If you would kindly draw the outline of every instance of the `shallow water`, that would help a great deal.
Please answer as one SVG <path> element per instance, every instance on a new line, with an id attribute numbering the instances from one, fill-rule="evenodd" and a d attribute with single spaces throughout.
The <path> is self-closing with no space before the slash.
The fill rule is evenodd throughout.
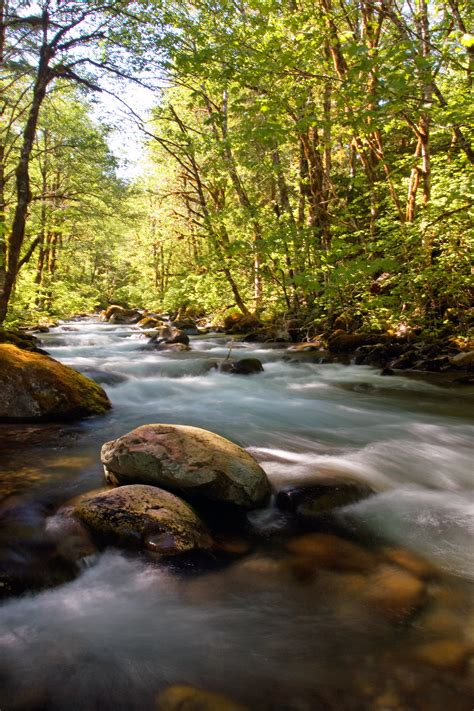
<path id="1" fill-rule="evenodd" d="M 256 356 L 264 362 L 264 373 L 252 377 L 232 376 L 209 369 L 215 359 L 225 358 L 230 348 L 225 337 L 192 338 L 192 352 L 175 354 L 144 350 L 146 340 L 137 327 L 111 326 L 84 320 L 60 326 L 43 336 L 45 348 L 58 359 L 103 383 L 114 406 L 109 415 L 68 426 L 0 426 L 4 533 L 1 540 L 8 559 L 34 567 L 50 566 L 51 554 L 44 523 L 62 501 L 103 484 L 98 454 L 101 444 L 141 424 L 156 422 L 189 424 L 215 431 L 250 449 L 265 469 L 275 490 L 287 484 L 309 482 L 321 475 L 343 474 L 372 485 L 378 495 L 343 510 L 338 518 L 371 539 L 408 549 L 429 559 L 441 572 L 426 588 L 427 602 L 419 614 L 401 624 L 373 611 L 358 595 L 358 576 L 324 571 L 305 582 L 292 575 L 288 557 L 275 542 L 289 521 L 272 507 L 247 517 L 257 540 L 250 555 L 221 569 L 175 569 L 139 554 L 108 549 L 85 561 L 80 576 L 67 582 L 57 573 L 59 586 L 5 601 L 0 611 L 2 709 L 149 709 L 157 692 L 169 683 L 190 683 L 227 693 L 257 709 L 445 709 L 471 709 L 470 668 L 455 669 L 419 664 L 413 651 L 425 643 L 446 639 L 474 645 L 471 599 L 474 574 L 474 492 L 472 472 L 472 391 L 398 376 L 384 377 L 370 367 L 318 363 L 316 355 L 299 356 L 280 348 L 234 344 L 231 357 Z"/>

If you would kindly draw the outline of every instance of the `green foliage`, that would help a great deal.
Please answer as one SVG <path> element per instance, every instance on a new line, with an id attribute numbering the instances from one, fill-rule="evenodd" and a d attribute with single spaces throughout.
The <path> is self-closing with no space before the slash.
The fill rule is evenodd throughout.
<path id="1" fill-rule="evenodd" d="M 145 130 L 148 140 L 143 176 L 130 187 L 119 183 L 107 145 L 107 134 L 90 121 L 84 98 L 63 88 L 48 100 L 36 138 L 38 144 L 32 167 L 32 183 L 36 198 L 30 213 L 24 253 L 40 233 L 57 235 L 54 269 L 44 268 L 40 285 L 36 279 L 38 252 L 22 269 L 16 294 L 15 309 L 35 308 L 57 315 L 116 300 L 146 307 L 222 312 L 231 307 L 273 317 L 280 312 L 309 312 L 322 321 L 343 310 L 368 328 L 387 328 L 403 321 L 431 329 L 441 328 L 454 308 L 460 328 L 466 329 L 469 308 L 472 201 L 472 39 L 461 27 L 470 25 L 466 4 L 404 3 L 400 6 L 348 2 L 343 13 L 329 2 L 288 4 L 265 0 L 192 4 L 151 0 L 133 3 L 135 13 L 126 26 L 114 26 L 115 40 L 129 51 L 130 65 L 161 72 L 167 78 Z M 51 199 L 49 186 L 59 170 L 62 196 Z M 47 137 L 55 146 L 47 162 L 42 147 Z"/>

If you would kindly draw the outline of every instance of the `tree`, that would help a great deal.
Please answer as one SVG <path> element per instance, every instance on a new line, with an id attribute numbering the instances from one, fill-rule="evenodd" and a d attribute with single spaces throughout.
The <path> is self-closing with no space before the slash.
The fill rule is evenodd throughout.
<path id="1" fill-rule="evenodd" d="M 0 6 L 0 49 L 2 60 L 2 85 L 9 86 L 24 79 L 27 83 L 22 93 L 23 110 L 14 114 L 18 99 L 7 101 L 14 117 L 3 130 L 0 145 L 4 147 L 13 123 L 20 137 L 18 154 L 15 160 L 15 198 L 10 225 L 3 226 L 4 242 L 0 264 L 0 325 L 4 320 L 22 259 L 21 254 L 24 243 L 26 223 L 31 200 L 30 177 L 30 165 L 41 109 L 48 91 L 53 89 L 58 80 L 72 82 L 87 89 L 100 90 L 97 76 L 105 71 L 124 74 L 113 54 L 103 55 L 101 45 L 105 46 L 118 20 L 130 4 L 122 0 L 78 2 L 70 0 L 43 0 L 38 3 L 8 1 L 4 0 Z M 1 190 L 6 166 L 2 163 L 0 168 Z"/>

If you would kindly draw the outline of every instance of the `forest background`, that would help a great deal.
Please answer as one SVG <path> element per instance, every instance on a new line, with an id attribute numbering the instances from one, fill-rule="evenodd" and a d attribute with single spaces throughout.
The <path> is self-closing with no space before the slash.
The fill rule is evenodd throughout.
<path id="1" fill-rule="evenodd" d="M 321 330 L 342 314 L 353 326 L 369 329 L 417 328 L 431 333 L 468 332 L 473 322 L 472 295 L 472 83 L 474 64 L 472 9 L 468 1 L 384 0 L 220 0 L 151 2 L 42 0 L 38 2 L 0 0 L 0 323 L 21 324 L 95 311 L 112 302 L 222 321 L 229 313 L 255 314 L 264 320 L 299 319 Z M 129 116 L 143 132 L 145 151 L 139 175 L 124 180 L 108 143 L 112 126 L 98 125 L 93 105 L 99 95 L 129 96 L 130 84 L 155 90 L 154 107 L 147 117 L 127 99 Z M 130 124 L 117 117 L 124 139 Z"/>

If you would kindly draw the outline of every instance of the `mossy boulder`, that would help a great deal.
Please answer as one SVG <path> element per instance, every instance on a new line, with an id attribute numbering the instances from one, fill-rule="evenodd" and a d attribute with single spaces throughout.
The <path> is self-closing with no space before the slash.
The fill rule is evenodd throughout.
<path id="1" fill-rule="evenodd" d="M 163 322 L 159 319 L 154 317 L 146 316 L 138 322 L 138 326 L 144 329 L 150 329 L 159 328 L 163 326 Z"/>
<path id="2" fill-rule="evenodd" d="M 189 426 L 165 424 L 151 424 L 142 426 L 115 440 L 104 444 L 101 455 L 108 479 L 121 484 L 139 483 L 155 485 L 184 495 L 226 503 L 249 509 L 263 505 L 269 498 L 270 486 L 264 471 L 248 452 L 225 438 L 203 429 Z"/>
<path id="3" fill-rule="evenodd" d="M 105 413 L 112 406 L 103 388 L 85 376 L 47 356 L 27 351 L 12 345 L 0 345 L 0 422 L 23 422 L 69 420 Z"/>
<path id="4" fill-rule="evenodd" d="M 200 550 L 209 550 L 213 544 L 211 536 L 191 506 L 172 494 L 156 487 L 136 484 L 82 496 L 73 508 L 73 515 L 85 524 L 94 532 L 120 542 L 137 544 L 162 555 L 175 555 Z"/>
<path id="5" fill-rule="evenodd" d="M 38 346 L 39 342 L 37 338 L 30 334 L 16 331 L 1 329 L 0 327 L 0 344 L 10 344 L 22 349 L 34 352 L 45 353 Z"/>
<path id="6" fill-rule="evenodd" d="M 113 324 L 137 324 L 144 316 L 143 312 L 137 309 L 127 307 L 116 304 L 110 306 L 101 314 L 101 318 Z"/>

